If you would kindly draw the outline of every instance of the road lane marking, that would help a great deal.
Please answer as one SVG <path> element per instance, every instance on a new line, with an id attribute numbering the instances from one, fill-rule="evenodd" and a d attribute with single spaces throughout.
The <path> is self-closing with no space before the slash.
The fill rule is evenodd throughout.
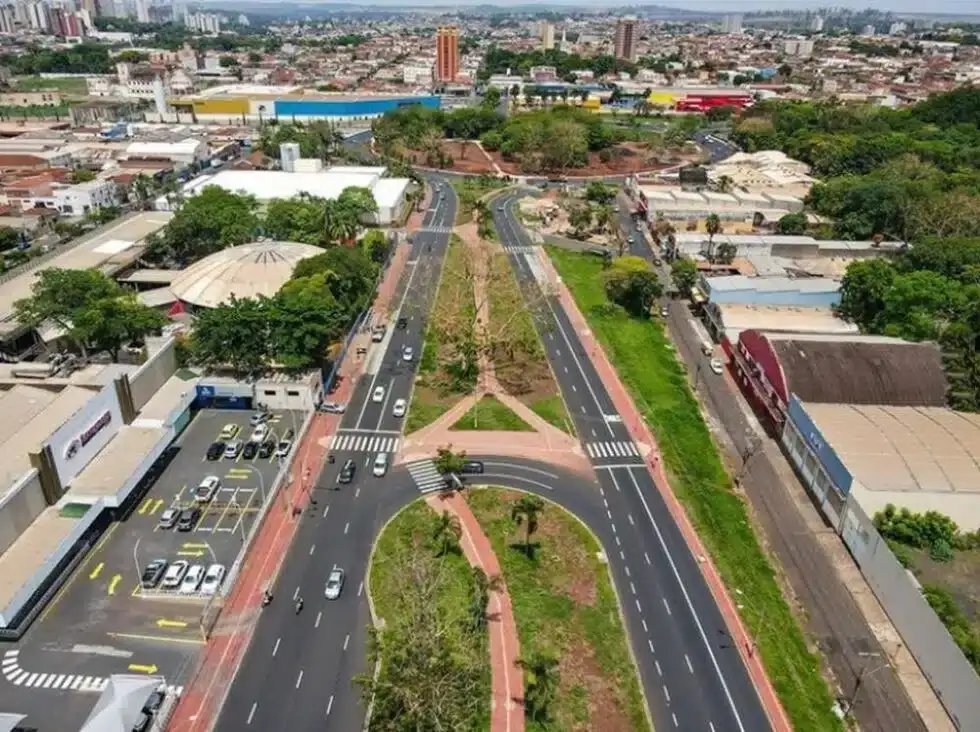
<path id="1" fill-rule="evenodd" d="M 89 579 L 93 580 L 97 579 L 99 575 L 104 567 L 105 563 L 101 561 L 92 571 L 89 576 Z"/>
<path id="2" fill-rule="evenodd" d="M 612 530 L 615 535 L 616 533 L 616 527 L 615 523 L 611 523 Z M 611 514 L 610 517 L 611 519 Z"/>
<path id="3" fill-rule="evenodd" d="M 322 518 L 326 518 L 329 511 L 330 507 L 328 504 L 324 509 L 322 516 Z"/>
<path id="4" fill-rule="evenodd" d="M 300 590 L 300 586 L 297 586 L 294 592 L 293 598 L 292 598 L 294 601 L 298 599 Z"/>
<path id="5" fill-rule="evenodd" d="M 650 650 L 651 653 L 655 653 L 654 648 L 652 641 L 648 639 L 648 646 Z M 659 669 L 659 663 L 658 665 L 658 671 Z"/>
<path id="6" fill-rule="evenodd" d="M 647 564 L 650 565 L 652 564 L 650 559 L 647 553 L 645 551 L 644 553 L 644 557 Z"/>
<path id="7" fill-rule="evenodd" d="M 257 702 L 253 702 L 248 716 L 246 722 L 247 725 L 250 725 L 252 721 L 257 708 Z"/>
<path id="8" fill-rule="evenodd" d="M 635 586 L 633 582 L 630 582 L 630 585 L 631 593 L 635 595 L 636 594 L 636 590 Z"/>
<path id="9" fill-rule="evenodd" d="M 343 650 L 346 651 L 348 647 L 350 636 L 351 635 L 347 634 L 343 645 Z"/>
<path id="10" fill-rule="evenodd" d="M 312 544 L 310 547 L 309 554 L 311 557 L 314 553 L 315 549 L 315 544 Z"/>
<path id="11" fill-rule="evenodd" d="M 642 607 L 638 599 L 635 602 L 638 612 L 642 614 Z"/>
<path id="12" fill-rule="evenodd" d="M 673 722 L 675 727 L 679 727 L 679 724 L 675 713 L 672 712 L 672 716 Z"/>
<path id="13" fill-rule="evenodd" d="M 304 673 L 303 670 L 300 670 L 296 681 L 295 688 L 299 689 L 301 685 Z"/>
<path id="14" fill-rule="evenodd" d="M 635 523 L 631 513 L 628 513 L 628 519 L 630 524 L 635 526 Z"/>
<path id="15" fill-rule="evenodd" d="M 644 632 L 648 632 L 648 629 L 647 624 L 644 618 L 641 618 L 641 622 L 644 630 Z"/>
<path id="16" fill-rule="evenodd" d="M 690 673 L 693 675 L 694 673 L 693 667 L 690 659 L 688 655 L 686 653 L 685 656 L 685 661 Z"/>
<path id="17" fill-rule="evenodd" d="M 671 700 L 670 695 L 668 689 L 666 685 L 662 685 L 663 692 L 667 703 L 669 705 Z"/>
<path id="18" fill-rule="evenodd" d="M 359 585 L 357 593 L 357 596 L 360 597 L 362 593 L 364 585 L 363 580 Z"/>
<path id="19" fill-rule="evenodd" d="M 326 710 L 326 716 L 329 716 L 331 712 L 334 701 L 334 695 L 331 695 L 329 699 L 328 704 Z"/>
<path id="20" fill-rule="evenodd" d="M 275 657 L 276 655 L 281 642 L 281 638 L 282 637 L 278 638 L 277 639 L 272 652 L 272 656 Z"/>
<path id="21" fill-rule="evenodd" d="M 630 570 L 628 566 L 624 566 L 625 574 L 626 572 L 627 577 L 630 577 L 631 575 Z"/>
<path id="22" fill-rule="evenodd" d="M 98 554 L 114 532 L 119 527 L 120 523 L 115 521 L 108 529 L 101 539 L 79 567 L 62 587 L 38 619 L 43 622 L 55 608 L 78 576 L 86 569 L 89 564 Z"/>
<path id="23" fill-rule="evenodd" d="M 670 607 L 666 598 L 663 598 L 663 603 L 668 615 L 672 615 Z"/>
<path id="24" fill-rule="evenodd" d="M 319 611 L 316 618 L 314 628 L 318 628 L 320 624 L 322 615 L 322 611 Z"/>
<path id="25" fill-rule="evenodd" d="M 348 532 L 350 524 L 350 522 L 347 522 L 345 525 L 344 532 L 342 532 L 346 535 Z"/>

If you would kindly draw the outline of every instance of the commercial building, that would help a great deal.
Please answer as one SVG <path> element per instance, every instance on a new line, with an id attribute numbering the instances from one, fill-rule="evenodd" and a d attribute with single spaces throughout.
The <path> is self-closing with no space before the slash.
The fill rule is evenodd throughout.
<path id="1" fill-rule="evenodd" d="M 318 120 L 341 122 L 369 121 L 389 111 L 416 104 L 435 109 L 440 108 L 440 97 L 435 95 L 351 95 L 308 92 L 298 87 L 273 87 L 242 84 L 213 87 L 194 96 L 168 100 L 173 113 L 163 116 L 170 121 L 185 123 L 204 123 L 241 124 L 273 120 L 308 122 Z"/>
<path id="2" fill-rule="evenodd" d="M 766 150 L 753 153 L 738 152 L 708 167 L 708 173 L 710 180 L 716 183 L 726 177 L 734 187 L 755 191 L 770 189 L 775 192 L 805 196 L 816 180 L 809 175 L 810 169 L 807 164 L 792 158 L 780 151 Z"/>
<path id="3" fill-rule="evenodd" d="M 554 49 L 555 43 L 555 28 L 553 23 L 544 20 L 539 22 L 539 35 L 541 43 L 541 49 L 546 51 Z"/>
<path id="4" fill-rule="evenodd" d="M 459 26 L 442 26 L 437 29 L 436 46 L 437 55 L 436 62 L 436 81 L 441 82 L 454 82 L 459 72 L 459 49 L 458 45 L 459 35 Z"/>
<path id="5" fill-rule="evenodd" d="M 660 215 L 672 220 L 691 220 L 703 219 L 710 214 L 715 214 L 723 221 L 751 221 L 756 214 L 760 214 L 768 221 L 774 221 L 789 213 L 803 211 L 803 199 L 774 192 L 755 194 L 737 190 L 729 194 L 706 192 L 687 191 L 678 186 L 654 186 L 641 184 L 635 177 L 627 180 L 627 187 L 639 209 L 651 223 Z"/>
<path id="6" fill-rule="evenodd" d="M 304 193 L 314 197 L 331 200 L 337 198 L 347 187 L 363 187 L 370 191 L 378 207 L 378 213 L 365 222 L 369 224 L 388 225 L 398 220 L 404 211 L 406 194 L 411 183 L 410 179 L 384 177 L 387 168 L 381 167 L 365 167 L 335 166 L 323 171 L 310 173 L 298 172 L 251 170 L 224 170 L 213 175 L 204 175 L 187 183 L 183 190 L 183 199 L 190 198 L 209 186 L 218 186 L 232 192 L 243 192 L 253 196 L 260 202 L 266 202 L 276 198 L 289 199 Z M 171 209 L 171 201 L 165 196 L 160 196 L 154 204 L 157 211 L 167 211 Z"/>
<path id="7" fill-rule="evenodd" d="M 728 14 L 723 17 L 721 28 L 722 33 L 731 34 L 737 34 L 742 32 L 742 16 L 738 14 Z"/>
<path id="8" fill-rule="evenodd" d="M 636 45 L 638 38 L 638 20 L 635 18 L 622 18 L 617 21 L 615 33 L 614 46 L 614 50 L 615 58 L 633 62 L 636 60 Z"/>
<path id="9" fill-rule="evenodd" d="M 653 105 L 683 112 L 695 112 L 702 113 L 717 107 L 733 107 L 740 110 L 752 105 L 754 101 L 753 94 L 746 92 L 739 92 L 724 88 L 700 88 L 696 87 L 684 88 L 671 87 L 652 89 L 646 101 Z"/>
<path id="10" fill-rule="evenodd" d="M 814 40 L 799 38 L 801 39 L 787 39 L 784 43 L 784 52 L 787 56 L 791 56 L 803 58 L 808 58 L 812 55 L 814 47 Z"/>

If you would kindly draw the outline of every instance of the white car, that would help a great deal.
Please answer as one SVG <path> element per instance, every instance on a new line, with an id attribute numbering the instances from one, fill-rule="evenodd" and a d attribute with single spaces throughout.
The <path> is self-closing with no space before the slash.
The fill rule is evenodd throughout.
<path id="1" fill-rule="evenodd" d="M 388 453 L 382 452 L 377 454 L 372 467 L 372 472 L 375 477 L 382 477 L 386 474 L 388 467 Z"/>
<path id="2" fill-rule="evenodd" d="M 410 362 L 413 360 L 414 354 L 413 348 L 409 347 L 405 347 L 403 351 L 402 357 L 404 362 Z"/>
<path id="3" fill-rule="evenodd" d="M 383 401 L 385 396 L 385 388 L 382 386 L 377 386 L 373 392 L 372 397 L 372 402 L 379 403 Z"/>
<path id="4" fill-rule="evenodd" d="M 724 367 L 723 363 L 721 359 L 717 357 L 710 359 L 709 365 L 711 371 L 716 374 L 720 375 L 724 372 Z"/>
<path id="5" fill-rule="evenodd" d="M 269 426 L 265 424 L 257 425 L 251 434 L 250 441 L 257 443 L 262 443 L 268 435 L 269 431 Z"/>
<path id="6" fill-rule="evenodd" d="M 264 424 L 270 419 L 271 413 L 267 411 L 260 411 L 255 413 L 250 417 L 249 424 L 254 427 L 259 425 Z"/>
<path id="7" fill-rule="evenodd" d="M 397 399 L 394 404 L 392 412 L 394 417 L 400 418 L 405 416 L 407 409 L 407 404 L 405 399 Z"/>
<path id="8" fill-rule="evenodd" d="M 197 592 L 205 573 L 204 565 L 193 565 L 186 573 L 180 585 L 179 593 L 183 594 L 192 594 Z"/>
<path id="9" fill-rule="evenodd" d="M 189 562 L 185 560 L 177 560 L 168 567 L 161 583 L 161 586 L 166 589 L 175 589 L 180 586 L 183 579 L 188 570 Z"/>
<path id="10" fill-rule="evenodd" d="M 292 440 L 284 440 L 279 442 L 275 453 L 276 457 L 283 458 L 287 456 L 291 450 L 293 444 Z"/>
<path id="11" fill-rule="evenodd" d="M 206 503 L 211 501 L 221 486 L 221 481 L 216 475 L 210 475 L 203 479 L 194 492 L 194 501 L 200 503 Z"/>
<path id="12" fill-rule="evenodd" d="M 224 455 L 225 459 L 237 459 L 243 449 L 243 444 L 241 440 L 235 440 L 226 444 Z"/>
<path id="13" fill-rule="evenodd" d="M 226 571 L 224 565 L 218 564 L 212 564 L 207 569 L 200 587 L 200 591 L 205 594 L 212 595 L 216 593 L 224 578 Z"/>
<path id="14" fill-rule="evenodd" d="M 345 579 L 345 574 L 343 570 L 335 566 L 329 574 L 325 589 L 325 596 L 327 599 L 334 600 L 338 599 L 342 591 Z"/>

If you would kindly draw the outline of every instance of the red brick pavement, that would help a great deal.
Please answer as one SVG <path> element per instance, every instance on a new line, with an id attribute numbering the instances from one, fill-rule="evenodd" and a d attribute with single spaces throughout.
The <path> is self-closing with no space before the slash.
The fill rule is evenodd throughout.
<path id="1" fill-rule="evenodd" d="M 298 527 L 299 519 L 324 463 L 329 440 L 340 424 L 340 415 L 316 414 L 297 451 L 288 483 L 281 488 L 243 562 L 241 572 L 231 593 L 226 600 L 219 620 L 199 660 L 194 676 L 188 684 L 167 726 L 168 732 L 207 732 L 216 721 L 225 695 L 244 656 L 261 611 L 262 591 L 273 584 Z M 409 247 L 403 245 L 396 252 L 386 275 L 379 287 L 374 306 L 376 313 L 387 313 L 407 259 Z M 331 399 L 345 403 L 352 397 L 364 364 L 363 359 L 356 356 L 356 349 L 351 349 L 340 367 L 341 383 Z"/>
<path id="2" fill-rule="evenodd" d="M 518 663 L 520 656 L 520 643 L 510 597 L 505 584 L 501 583 L 501 587 L 491 591 L 487 609 L 489 646 L 491 665 L 491 696 L 492 700 L 490 732 L 523 732 L 525 725 L 523 702 L 523 671 Z M 481 567 L 489 578 L 499 577 L 503 580 L 498 560 L 488 539 L 468 505 L 458 492 L 427 495 L 427 503 L 437 512 L 448 511 L 459 518 L 462 531 L 462 549 L 471 566 Z"/>
<path id="3" fill-rule="evenodd" d="M 545 269 L 555 284 L 560 301 L 590 357 L 618 412 L 622 416 L 634 442 L 647 442 L 653 449 L 647 456 L 647 467 L 669 510 L 691 550 L 698 559 L 702 573 L 733 637 L 775 732 L 792 732 L 792 727 L 760 660 L 755 652 L 755 645 L 744 626 L 717 570 L 683 508 L 670 487 L 656 440 L 601 346 L 596 339 L 566 286 L 561 282 L 548 257 L 541 257 Z"/>

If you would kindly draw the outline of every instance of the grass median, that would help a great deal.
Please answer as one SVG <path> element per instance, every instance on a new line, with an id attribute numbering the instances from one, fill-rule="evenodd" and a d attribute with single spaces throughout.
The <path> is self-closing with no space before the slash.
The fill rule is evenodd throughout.
<path id="1" fill-rule="evenodd" d="M 449 429 L 459 431 L 475 431 L 479 430 L 488 431 L 513 431 L 524 432 L 533 431 L 529 425 L 507 406 L 492 395 L 486 395 L 470 408 L 470 410 Z"/>
<path id="2" fill-rule="evenodd" d="M 547 246 L 552 261 L 605 350 L 659 443 L 674 491 L 694 523 L 732 595 L 738 597 L 742 619 L 750 629 L 771 680 L 797 732 L 841 730 L 843 725 L 832 712 L 833 699 L 821 674 L 819 659 L 809 651 L 802 631 L 774 579 L 774 571 L 753 530 L 742 500 L 736 495 L 674 351 L 658 322 L 631 318 L 610 308 L 602 284 L 602 263 L 593 256 Z"/>
<path id="3" fill-rule="evenodd" d="M 521 656 L 526 660 L 542 654 L 558 659 L 558 689 L 550 705 L 548 721 L 527 720 L 527 732 L 584 732 L 604 729 L 637 732 L 650 730 L 635 668 L 627 646 L 627 641 L 606 565 L 597 558 L 600 547 L 589 531 L 576 519 L 554 503 L 546 503 L 538 517 L 539 527 L 530 539 L 535 549 L 530 558 L 523 548 L 524 530 L 511 519 L 511 508 L 524 495 L 516 491 L 492 488 L 467 491 L 466 499 L 494 549 L 511 598 L 521 646 Z"/>

